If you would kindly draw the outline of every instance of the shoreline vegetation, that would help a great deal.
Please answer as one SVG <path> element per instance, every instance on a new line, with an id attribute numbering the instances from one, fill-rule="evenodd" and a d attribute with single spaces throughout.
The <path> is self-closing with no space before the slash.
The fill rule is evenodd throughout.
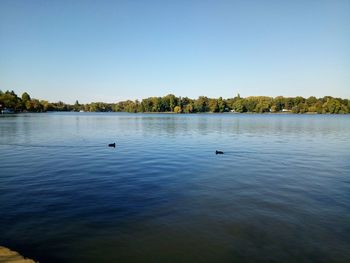
<path id="1" fill-rule="evenodd" d="M 77 101 L 73 104 L 67 104 L 61 101 L 57 102 L 50 102 L 46 100 L 32 99 L 26 91 L 20 97 L 13 91 L 0 91 L 0 112 L 5 113 L 34 112 L 63 111 L 106 112 L 153 113 L 222 113 L 226 112 L 243 113 L 267 113 L 332 114 L 346 114 L 350 113 L 350 100 L 328 96 L 321 98 L 317 98 L 313 96 L 305 98 L 299 96 L 295 97 L 286 97 L 280 96 L 274 97 L 260 96 L 240 97 L 239 93 L 236 97 L 224 99 L 220 96 L 218 99 L 201 96 L 196 99 L 191 99 L 187 97 L 177 97 L 171 94 L 161 97 L 150 97 L 137 101 L 127 100 L 114 103 L 94 102 L 85 104 L 81 104 Z"/>
<path id="2" fill-rule="evenodd" d="M 25 258 L 17 252 L 15 251 L 13 251 L 5 247 L 1 246 L 0 247 L 0 262 L 3 263 L 9 263 L 13 262 L 18 263 L 36 263 L 33 260 Z"/>

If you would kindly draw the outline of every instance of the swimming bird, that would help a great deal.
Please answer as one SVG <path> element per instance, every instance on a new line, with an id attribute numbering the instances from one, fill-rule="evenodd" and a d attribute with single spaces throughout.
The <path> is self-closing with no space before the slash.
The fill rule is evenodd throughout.
<path id="1" fill-rule="evenodd" d="M 116 143 L 112 143 L 107 145 L 109 146 L 107 147 L 114 147 L 115 148 L 116 147 Z"/>
<path id="2" fill-rule="evenodd" d="M 224 154 L 224 152 L 216 150 L 216 154 Z"/>

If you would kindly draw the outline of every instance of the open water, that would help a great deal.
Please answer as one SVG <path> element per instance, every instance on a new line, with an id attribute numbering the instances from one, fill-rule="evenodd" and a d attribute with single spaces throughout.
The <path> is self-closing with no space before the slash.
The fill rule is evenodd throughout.
<path id="1" fill-rule="evenodd" d="M 7 246 L 43 263 L 138 262 L 350 262 L 350 115 L 195 114 L 191 115 L 157 114 L 74 113 L 45 113 L 0 116 L 0 245 Z M 106 146 L 113 142 L 118 145 L 115 149 Z M 215 155 L 216 150 L 224 151 L 224 155 Z"/>

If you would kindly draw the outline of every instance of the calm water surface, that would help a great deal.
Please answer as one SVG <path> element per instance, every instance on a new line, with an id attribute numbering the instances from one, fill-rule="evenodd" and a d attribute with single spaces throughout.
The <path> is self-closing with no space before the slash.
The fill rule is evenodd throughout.
<path id="1" fill-rule="evenodd" d="M 47 113 L 43 114 L 24 114 L 0 117 L 0 244 L 16 250 L 43 263 L 86 262 L 334 262 L 350 262 L 350 116 L 302 115 L 268 115 L 202 114 L 198 115 L 83 113 Z M 105 146 L 114 141 L 118 144 L 115 149 Z M 215 155 L 215 150 L 223 150 L 225 155 Z"/>

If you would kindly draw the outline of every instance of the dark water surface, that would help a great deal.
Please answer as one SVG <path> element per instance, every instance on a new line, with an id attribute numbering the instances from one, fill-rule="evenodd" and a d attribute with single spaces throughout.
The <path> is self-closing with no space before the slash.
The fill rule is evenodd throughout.
<path id="1" fill-rule="evenodd" d="M 308 115 L 265 115 L 205 114 L 201 115 L 131 114 L 48 113 L 44 114 L 24 114 L 0 117 L 0 245 L 7 246 L 43 263 L 87 262 L 350 262 L 350 116 Z M 115 140 L 117 145 L 116 149 L 105 146 Z M 223 150 L 225 155 L 215 155 L 215 150 Z"/>

